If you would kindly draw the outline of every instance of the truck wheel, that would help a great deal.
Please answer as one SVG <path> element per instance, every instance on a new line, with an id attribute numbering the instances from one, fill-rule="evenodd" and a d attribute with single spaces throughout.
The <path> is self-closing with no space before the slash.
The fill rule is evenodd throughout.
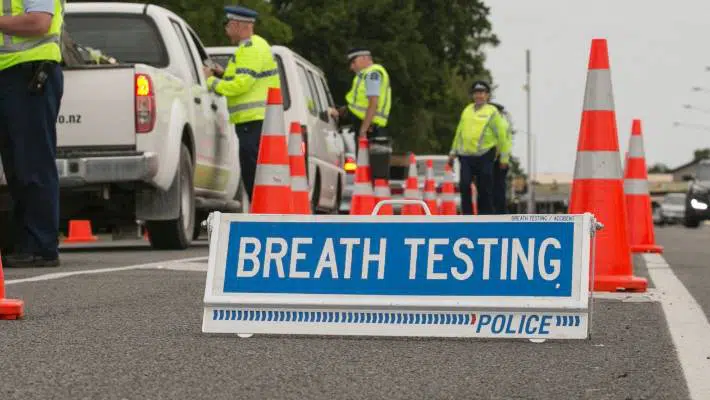
<path id="1" fill-rule="evenodd" d="M 700 220 L 697 218 L 690 216 L 686 215 L 686 216 L 684 220 L 684 226 L 688 228 L 698 228 L 700 224 Z"/>
<path id="2" fill-rule="evenodd" d="M 3 255 L 11 253 L 13 250 L 13 244 L 14 244 L 12 240 L 13 236 L 12 232 L 14 224 L 11 219 L 11 215 L 10 211 L 2 211 L 0 214 L 0 251 Z"/>
<path id="3" fill-rule="evenodd" d="M 179 217 L 175 220 L 157 221 L 147 221 L 146 225 L 149 232 L 150 242 L 153 248 L 158 249 L 184 249 L 190 246 L 194 234 L 195 216 L 195 198 L 193 182 L 194 169 L 188 148 L 183 144 L 181 149 L 178 174 L 179 183 L 180 205 Z"/>

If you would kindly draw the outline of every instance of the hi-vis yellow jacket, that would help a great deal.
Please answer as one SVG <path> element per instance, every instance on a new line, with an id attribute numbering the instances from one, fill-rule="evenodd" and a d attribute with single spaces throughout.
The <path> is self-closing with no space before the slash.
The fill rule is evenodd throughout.
<path id="1" fill-rule="evenodd" d="M 479 156 L 484 154 L 494 147 L 498 148 L 501 163 L 508 163 L 513 140 L 508 132 L 509 127 L 508 123 L 494 105 L 486 104 L 476 110 L 474 104 L 470 104 L 463 109 L 452 145 L 450 153 L 455 155 L 470 156 Z"/>

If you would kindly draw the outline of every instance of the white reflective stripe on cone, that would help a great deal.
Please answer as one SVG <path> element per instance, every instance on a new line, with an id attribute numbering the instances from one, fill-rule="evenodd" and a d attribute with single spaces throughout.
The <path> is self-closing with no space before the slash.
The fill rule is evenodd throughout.
<path id="1" fill-rule="evenodd" d="M 271 186 L 290 186 L 290 167 L 285 165 L 267 164 L 259 164 L 257 166 L 254 185 Z"/>
<path id="2" fill-rule="evenodd" d="M 624 188 L 625 194 L 634 195 L 645 195 L 649 194 L 648 184 L 647 180 L 643 179 L 624 179 Z"/>
<path id="3" fill-rule="evenodd" d="M 368 154 L 369 149 L 367 148 L 359 148 L 357 160 L 357 165 L 360 166 L 369 166 L 369 152 Z"/>
<path id="4" fill-rule="evenodd" d="M 263 121 L 262 130 L 262 136 L 286 136 L 283 113 L 282 105 L 269 105 L 266 110 L 265 117 Z"/>
<path id="5" fill-rule="evenodd" d="M 390 193 L 388 189 L 384 187 L 375 187 L 374 192 L 375 196 L 378 197 L 390 197 Z"/>
<path id="6" fill-rule="evenodd" d="M 622 179 L 621 163 L 618 151 L 578 151 L 575 166 L 574 179 Z"/>
<path id="7" fill-rule="evenodd" d="M 442 201 L 446 202 L 447 201 L 451 201 L 455 202 L 456 198 L 456 195 L 452 194 L 442 194 L 441 197 Z"/>
<path id="8" fill-rule="evenodd" d="M 632 135 L 630 139 L 628 155 L 628 158 L 645 158 L 644 152 L 645 148 L 644 150 L 643 140 L 641 136 L 637 135 Z"/>
<path id="9" fill-rule="evenodd" d="M 435 200 L 436 198 L 436 193 L 428 192 L 424 192 L 424 199 L 431 200 Z"/>
<path id="10" fill-rule="evenodd" d="M 404 197 L 407 199 L 419 199 L 422 197 L 421 196 L 418 191 L 412 190 L 413 189 L 408 189 L 404 191 Z"/>
<path id="11" fill-rule="evenodd" d="M 291 187 L 292 191 L 297 192 L 309 192 L 308 182 L 307 181 L 306 177 L 300 176 L 292 176 L 291 179 Z"/>
<path id="12" fill-rule="evenodd" d="M 354 184 L 353 193 L 355 195 L 373 195 L 372 187 L 369 183 L 359 182 Z"/>
<path id="13" fill-rule="evenodd" d="M 300 156 L 301 154 L 301 146 L 302 142 L 301 138 L 299 134 L 289 134 L 288 147 L 288 155 L 291 156 Z"/>
<path id="14" fill-rule="evenodd" d="M 583 108 L 584 111 L 614 111 L 614 104 L 610 70 L 606 69 L 594 69 L 588 71 Z"/>

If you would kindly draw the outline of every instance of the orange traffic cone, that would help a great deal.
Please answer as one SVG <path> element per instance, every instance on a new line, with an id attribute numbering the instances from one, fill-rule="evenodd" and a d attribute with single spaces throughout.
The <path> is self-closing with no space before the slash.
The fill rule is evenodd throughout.
<path id="1" fill-rule="evenodd" d="M 376 179 L 375 182 L 374 193 L 375 199 L 375 203 L 385 200 L 389 200 L 391 198 L 391 194 L 388 182 L 384 179 Z M 381 206 L 379 210 L 378 215 L 393 215 L 393 209 L 391 204 L 386 204 Z"/>
<path id="2" fill-rule="evenodd" d="M 648 179 L 640 120 L 635 118 L 632 122 L 632 132 L 629 143 L 629 149 L 627 153 L 627 166 L 624 177 L 624 187 L 627 211 L 629 234 L 629 241 L 632 252 L 637 253 L 649 252 L 662 254 L 663 248 L 655 243 L 655 236 L 652 218 L 651 200 L 648 188 Z"/>
<path id="3" fill-rule="evenodd" d="M 371 182 L 371 171 L 369 161 L 369 156 L 368 139 L 362 136 L 359 140 L 359 147 L 358 151 L 356 172 L 351 203 L 350 215 L 370 215 L 374 209 L 375 203 L 375 199 Z"/>
<path id="4" fill-rule="evenodd" d="M 82 243 L 95 242 L 99 239 L 93 235 L 92 231 L 91 220 L 70 220 L 69 223 L 68 233 L 68 237 L 62 242 L 67 243 Z"/>
<path id="5" fill-rule="evenodd" d="M 292 197 L 293 205 L 293 212 L 296 214 L 311 214 L 311 209 L 309 195 L 309 189 L 305 164 L 301 125 L 297 122 L 292 122 L 290 126 L 288 146 Z"/>
<path id="6" fill-rule="evenodd" d="M 607 46 L 606 39 L 593 39 L 591 47 L 583 110 L 578 141 L 577 154 L 569 210 L 571 214 L 591 213 L 605 226 L 596 236 L 596 246 L 593 287 L 593 291 L 615 291 L 620 290 L 645 291 L 647 287 L 646 279 L 633 276 L 633 269 L 627 232 L 622 175 Z"/>
<path id="7" fill-rule="evenodd" d="M 251 207 L 251 213 L 260 214 L 293 214 L 289 159 L 287 145 L 287 136 L 285 130 L 283 112 L 283 102 L 280 88 L 269 88 L 267 99 L 265 119 L 264 119 L 257 162 Z"/>
<path id="8" fill-rule="evenodd" d="M 477 187 L 475 183 L 471 183 L 472 201 L 472 205 L 473 215 L 478 215 L 478 209 L 477 205 L 478 195 Z"/>
<path id="9" fill-rule="evenodd" d="M 419 190 L 418 183 L 419 181 L 416 163 L 416 158 L 414 154 L 410 152 L 410 162 L 407 179 L 405 184 L 404 199 L 407 200 L 422 200 L 422 196 Z M 402 206 L 402 215 L 424 215 L 425 213 L 420 205 L 410 204 L 406 204 Z"/>
<path id="10" fill-rule="evenodd" d="M 453 174 L 451 167 L 447 162 L 445 169 L 445 175 L 444 180 L 442 185 L 441 196 L 441 202 L 440 215 L 457 215 L 456 197 L 454 185 Z"/>
<path id="11" fill-rule="evenodd" d="M 24 313 L 24 303 L 22 300 L 10 299 L 5 298 L 5 284 L 2 261 L 0 256 L 0 320 L 15 320 L 23 317 Z"/>
<path id="12" fill-rule="evenodd" d="M 427 205 L 430 209 L 432 215 L 438 215 L 439 213 L 437 200 L 436 187 L 436 183 L 434 179 L 433 172 L 433 160 L 426 160 L 426 170 L 424 192 L 424 200 Z"/>

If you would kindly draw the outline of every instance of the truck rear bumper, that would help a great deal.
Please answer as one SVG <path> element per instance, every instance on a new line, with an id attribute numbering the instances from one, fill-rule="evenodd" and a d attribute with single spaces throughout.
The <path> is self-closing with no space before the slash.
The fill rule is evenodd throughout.
<path id="1" fill-rule="evenodd" d="M 60 183 L 60 186 L 73 186 L 97 183 L 129 182 L 136 181 L 148 181 L 158 172 L 158 153 L 145 153 L 141 155 L 97 157 L 63 158 L 56 160 Z"/>

